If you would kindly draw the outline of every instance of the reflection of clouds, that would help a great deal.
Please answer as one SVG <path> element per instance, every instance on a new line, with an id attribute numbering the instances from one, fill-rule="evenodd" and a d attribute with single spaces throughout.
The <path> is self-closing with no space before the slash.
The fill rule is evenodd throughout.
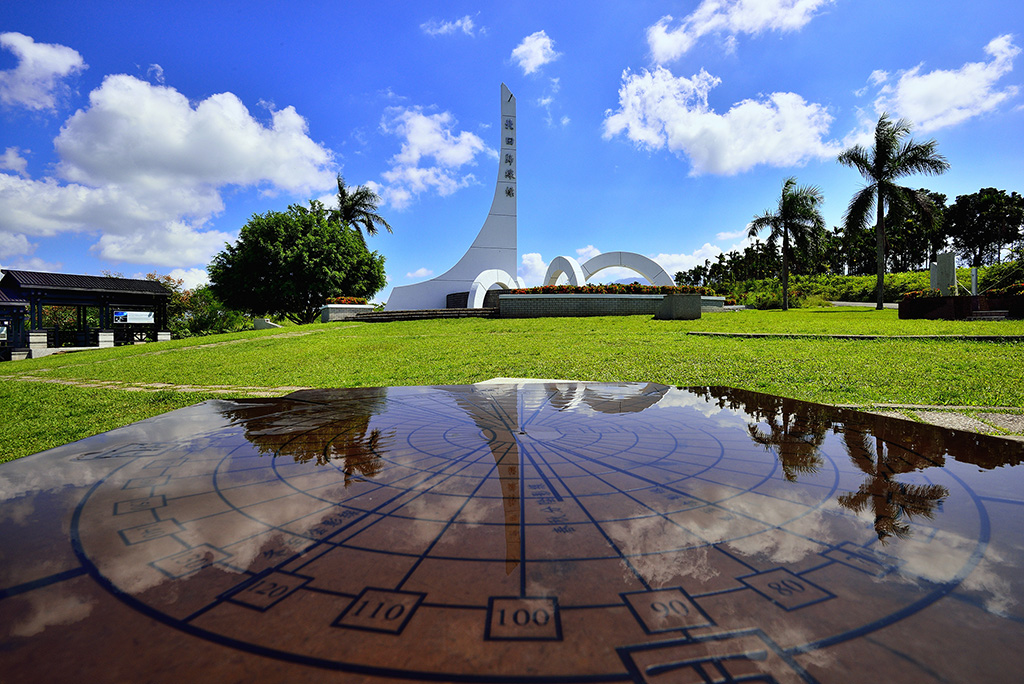
<path id="1" fill-rule="evenodd" d="M 124 445 L 141 444 L 180 443 L 175 452 L 161 455 L 165 457 L 187 452 L 190 443 L 199 436 L 223 429 L 228 424 L 220 413 L 219 405 L 234 403 L 211 400 L 198 405 L 181 409 L 120 428 L 2 465 L 0 473 L 0 501 L 5 502 L 23 495 L 73 487 L 90 486 L 124 464 L 125 458 L 98 458 L 90 460 L 74 460 L 78 456 L 98 455 Z M 210 456 L 213 450 L 207 449 L 203 456 Z"/>
<path id="2" fill-rule="evenodd" d="M 58 587 L 50 591 L 32 592 L 23 598 L 30 603 L 30 612 L 28 616 L 11 627 L 10 636 L 17 637 L 30 637 L 40 633 L 51 625 L 69 625 L 87 618 L 91 612 L 95 601 L 77 595 L 68 591 L 63 587 Z"/>
<path id="3" fill-rule="evenodd" d="M 12 523 L 19 526 L 23 526 L 35 510 L 35 497 L 22 496 L 18 501 L 5 500 L 2 508 L 0 508 L 0 524 L 5 524 Z"/>
<path id="4" fill-rule="evenodd" d="M 952 532 L 939 532 L 928 543 L 911 541 L 885 548 L 885 552 L 903 561 L 899 570 L 900 576 L 911 581 L 919 579 L 938 584 L 952 581 L 968 561 L 978 545 L 978 541 Z M 962 588 L 981 593 L 986 610 L 999 615 L 1007 615 L 1008 609 L 1017 603 L 1011 594 L 1013 589 L 1007 577 L 1019 577 L 1019 564 L 1007 560 L 990 544 L 978 563 L 961 584 Z"/>
<path id="5" fill-rule="evenodd" d="M 835 515 L 839 508 L 833 501 L 823 502 L 809 494 L 798 494 L 794 491 L 788 500 L 751 494 L 727 499 L 720 508 L 708 506 L 703 511 L 711 515 L 702 516 L 700 528 L 693 531 L 711 543 L 728 541 L 730 548 L 746 556 L 764 556 L 777 563 L 796 563 L 809 554 L 821 552 L 823 546 L 836 538 L 834 526 L 843 524 L 841 516 Z M 721 487 L 710 486 L 694 490 L 693 495 L 699 499 L 715 501 L 723 498 L 726 493 Z"/>

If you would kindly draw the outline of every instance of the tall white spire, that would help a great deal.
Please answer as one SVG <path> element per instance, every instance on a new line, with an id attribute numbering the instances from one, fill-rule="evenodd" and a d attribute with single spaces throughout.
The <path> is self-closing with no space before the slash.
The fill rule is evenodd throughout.
<path id="1" fill-rule="evenodd" d="M 386 306 L 386 310 L 432 309 L 445 309 L 447 294 L 472 291 L 474 283 L 483 283 L 483 289 L 496 282 L 513 288 L 519 285 L 515 280 L 518 256 L 517 245 L 517 142 L 516 99 L 506 85 L 501 84 L 501 117 L 499 126 L 500 140 L 497 176 L 494 195 L 489 213 L 475 240 L 459 261 L 445 273 L 424 282 L 394 288 Z"/>

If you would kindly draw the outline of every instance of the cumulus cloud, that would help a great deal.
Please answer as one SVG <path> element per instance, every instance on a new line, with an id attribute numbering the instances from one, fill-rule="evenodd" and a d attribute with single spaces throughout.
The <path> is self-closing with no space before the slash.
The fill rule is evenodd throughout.
<path id="1" fill-rule="evenodd" d="M 173 278 L 178 279 L 183 281 L 183 288 L 190 290 L 200 286 L 209 284 L 209 279 L 208 274 L 205 268 L 191 268 L 187 269 L 175 268 L 170 270 L 168 274 Z"/>
<path id="2" fill-rule="evenodd" d="M 17 255 L 27 255 L 34 252 L 36 245 L 29 242 L 27 236 L 20 234 L 0 232 L 0 258 L 6 258 Z"/>
<path id="3" fill-rule="evenodd" d="M 21 150 L 17 147 L 8 147 L 0 158 L 0 170 L 8 170 L 13 171 L 23 176 L 27 176 L 27 160 L 20 155 Z"/>
<path id="4" fill-rule="evenodd" d="M 71 48 L 62 45 L 37 43 L 31 37 L 15 32 L 0 33 L 0 46 L 14 54 L 19 63 L 12 69 L 0 71 L 0 102 L 7 105 L 24 107 L 33 111 L 56 110 L 58 92 L 63 88 L 61 80 L 87 68 L 81 55 Z"/>
<path id="5" fill-rule="evenodd" d="M 433 275 L 433 271 L 425 267 L 418 268 L 414 271 L 406 273 L 406 278 L 411 279 L 419 279 L 428 277 Z"/>
<path id="6" fill-rule="evenodd" d="M 547 271 L 548 263 L 544 261 L 540 253 L 527 253 L 522 255 L 522 260 L 518 270 L 518 277 L 524 282 L 527 287 L 533 287 L 545 284 L 542 282 Z"/>
<path id="7" fill-rule="evenodd" d="M 877 112 L 887 111 L 912 121 L 920 131 L 931 131 L 958 124 L 966 120 L 996 109 L 999 105 L 1016 96 L 1019 90 L 1017 86 L 997 87 L 997 82 L 1012 71 L 1014 59 L 1020 54 L 1020 49 L 1013 43 L 1011 35 L 1007 34 L 995 38 L 986 45 L 983 51 L 992 58 L 986 62 L 970 62 L 955 70 L 938 70 L 922 73 L 922 65 L 900 72 L 891 80 L 885 72 L 874 71 L 868 81 L 875 85 L 883 84 L 874 103 Z"/>
<path id="8" fill-rule="evenodd" d="M 692 176 L 707 173 L 730 175 L 748 170 L 759 164 L 781 167 L 801 164 L 810 159 L 831 157 L 839 152 L 838 144 L 824 140 L 833 118 L 822 105 L 807 102 L 796 93 L 776 92 L 757 100 L 747 99 L 735 104 L 723 115 L 713 111 L 708 104 L 708 93 L 722 81 L 703 70 L 690 78 L 676 77 L 664 67 L 658 67 L 653 71 L 645 70 L 641 73 L 623 72 L 618 111 L 606 110 L 603 137 L 608 140 L 622 132 L 638 146 L 651 150 L 667 149 L 690 159 Z"/>
<path id="9" fill-rule="evenodd" d="M 453 21 L 445 21 L 431 20 L 420 25 L 421 30 L 428 35 L 433 36 L 451 35 L 460 32 L 470 36 L 474 36 L 475 25 L 473 19 L 468 14 L 462 17 Z"/>
<path id="10" fill-rule="evenodd" d="M 335 182 L 332 153 L 308 137 L 306 121 L 291 107 L 272 112 L 268 124 L 258 122 L 235 95 L 223 92 L 194 104 L 173 88 L 151 84 L 127 75 L 112 75 L 90 94 L 88 106 L 72 115 L 62 127 L 54 145 L 59 157 L 55 176 L 36 179 L 0 173 L 0 232 L 50 237 L 67 231 L 102 233 L 92 250 L 104 259 L 180 267 L 204 263 L 233 236 L 205 227 L 212 217 L 224 209 L 221 191 L 227 186 L 260 188 L 266 193 L 284 192 L 307 195 L 331 187 Z"/>
<path id="11" fill-rule="evenodd" d="M 526 37 L 512 52 L 511 56 L 514 62 L 522 68 L 525 75 L 536 72 L 542 66 L 557 59 L 560 55 L 554 48 L 554 42 L 544 30 L 540 30 Z"/>
<path id="12" fill-rule="evenodd" d="M 678 23 L 671 15 L 662 17 L 655 25 L 648 28 L 647 38 L 652 57 L 657 64 L 664 64 L 679 58 L 693 47 L 701 37 L 710 34 L 725 35 L 725 48 L 731 51 L 735 46 L 737 34 L 755 35 L 765 31 L 789 32 L 799 30 L 809 22 L 820 9 L 831 4 L 834 0 L 703 0 L 697 9 Z"/>
<path id="13" fill-rule="evenodd" d="M 386 133 L 396 135 L 403 139 L 400 151 L 390 160 L 391 168 L 382 174 L 384 184 L 373 182 L 366 184 L 381 196 L 384 203 L 401 210 L 424 192 L 433 192 L 441 196 L 447 196 L 462 188 L 477 182 L 474 174 L 462 172 L 463 167 L 475 165 L 477 157 L 481 154 L 497 158 L 497 152 L 486 146 L 480 137 L 468 131 L 452 132 L 457 122 L 449 112 L 428 114 L 420 107 L 397 107 L 387 109 L 381 124 L 381 130 Z"/>

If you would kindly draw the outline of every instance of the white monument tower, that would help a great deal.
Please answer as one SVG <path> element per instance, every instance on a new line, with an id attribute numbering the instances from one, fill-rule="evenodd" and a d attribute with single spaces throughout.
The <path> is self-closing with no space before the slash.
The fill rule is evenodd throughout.
<path id="1" fill-rule="evenodd" d="M 499 127 L 501 139 L 496 186 L 489 214 L 476 238 L 464 256 L 448 271 L 432 279 L 419 283 L 394 288 L 387 302 L 386 310 L 446 309 L 446 296 L 453 293 L 469 292 L 468 308 L 482 307 L 485 292 L 493 286 L 498 285 L 504 288 L 515 288 L 524 286 L 515 276 L 518 258 L 517 250 L 516 143 L 516 99 L 506 85 L 501 85 L 501 121 Z"/>

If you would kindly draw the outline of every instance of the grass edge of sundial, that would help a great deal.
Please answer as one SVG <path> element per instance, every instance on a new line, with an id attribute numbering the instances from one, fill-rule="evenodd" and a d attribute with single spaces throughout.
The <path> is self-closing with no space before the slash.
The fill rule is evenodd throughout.
<path id="1" fill-rule="evenodd" d="M 48 357 L 0 365 L 0 408 L 0 463 L 210 398 L 288 393 L 292 387 L 335 387 L 464 384 L 496 377 L 537 377 L 587 381 L 630 381 L 685 385 L 726 385 L 816 402 L 853 405 L 906 404 L 1024 407 L 1024 344 L 934 340 L 879 339 L 873 340 L 703 338 L 684 334 L 688 331 L 898 335 L 1024 335 L 1024 321 L 969 323 L 957 321 L 900 321 L 893 310 L 835 309 L 707 313 L 698 321 L 656 321 L 647 316 L 582 318 L 433 320 L 383 324 L 341 323 L 291 327 L 281 331 L 257 331 Z"/>

